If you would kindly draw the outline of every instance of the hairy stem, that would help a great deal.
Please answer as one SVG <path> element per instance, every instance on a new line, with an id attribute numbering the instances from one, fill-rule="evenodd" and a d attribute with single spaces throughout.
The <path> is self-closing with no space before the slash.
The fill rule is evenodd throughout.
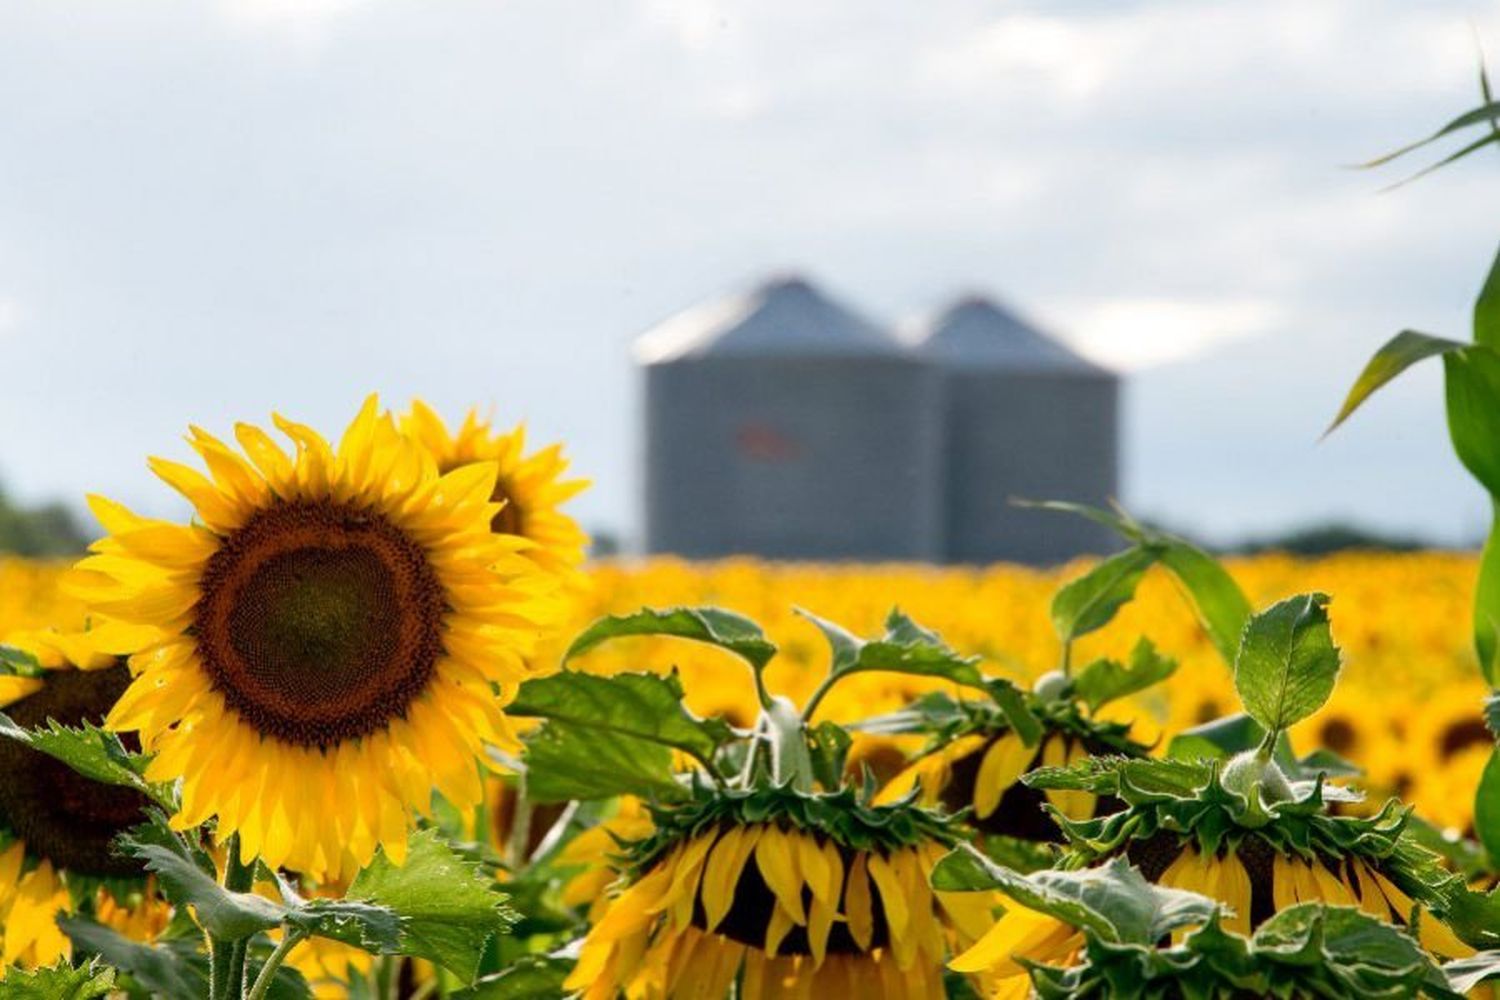
<path id="1" fill-rule="evenodd" d="M 284 928 L 283 937 L 266 961 L 249 992 L 246 996 L 246 1000 L 264 1000 L 277 971 L 291 950 L 307 936 L 305 931 Z"/>

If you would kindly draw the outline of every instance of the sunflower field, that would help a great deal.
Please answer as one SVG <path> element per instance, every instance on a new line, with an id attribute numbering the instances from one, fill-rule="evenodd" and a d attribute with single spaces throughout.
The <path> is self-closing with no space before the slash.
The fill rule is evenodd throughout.
<path id="1" fill-rule="evenodd" d="M 1123 511 L 1051 501 L 1054 517 L 1094 519 L 1120 536 L 1115 553 L 1053 569 L 590 561 L 567 502 L 584 489 L 558 444 L 540 447 L 471 413 L 455 425 L 421 402 L 391 411 L 371 396 L 336 438 L 277 414 L 271 428 L 240 422 L 226 436 L 190 426 L 194 465 L 149 458 L 150 469 L 192 509 L 180 521 L 144 517 L 101 494 L 88 499 L 104 534 L 72 565 L 0 558 L 0 1000 L 359 998 L 363 1000 L 761 1000 L 765 998 L 1377 998 L 1494 996 L 1500 966 L 1500 531 L 1477 553 L 1271 555 L 1224 561 Z M 1500 510 L 1500 259 L 1476 302 L 1472 340 L 1399 333 L 1358 376 L 1334 427 L 1412 363 L 1441 358 L 1453 450 Z M 1487 101 L 1438 134 L 1490 127 L 1474 148 L 1500 139 L 1500 113 Z"/>

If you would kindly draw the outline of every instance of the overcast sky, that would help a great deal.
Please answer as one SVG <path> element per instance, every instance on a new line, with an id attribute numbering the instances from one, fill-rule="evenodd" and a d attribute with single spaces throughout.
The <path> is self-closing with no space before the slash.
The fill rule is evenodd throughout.
<path id="1" fill-rule="evenodd" d="M 1446 452 L 1436 367 L 1396 389 L 1323 445 L 1316 438 L 1366 354 L 1402 326 L 1466 337 L 1468 308 L 1500 237 L 1500 158 L 1489 156 L 1388 195 L 1375 192 L 1396 177 L 1340 168 L 1418 135 L 1476 102 L 1474 29 L 1500 50 L 1500 3 L 1391 0 L 1259 0 L 1229 3 L 721 0 L 230 0 L 223 2 L 8 0 L 0 23 L 0 483 L 28 500 L 101 490 L 156 512 L 174 508 L 143 468 L 148 452 L 183 456 L 187 421 L 219 430 L 277 408 L 335 432 L 371 388 L 396 404 L 417 393 L 453 414 L 475 401 L 567 444 L 596 487 L 575 507 L 588 523 L 634 533 L 638 512 L 638 387 L 627 349 L 634 336 L 672 312 L 775 272 L 798 268 L 880 320 L 900 321 L 972 288 L 992 292 L 1091 355 L 1128 370 L 1124 499 L 1139 511 L 1224 540 L 1335 516 L 1455 541 L 1480 535 L 1486 506 Z"/>

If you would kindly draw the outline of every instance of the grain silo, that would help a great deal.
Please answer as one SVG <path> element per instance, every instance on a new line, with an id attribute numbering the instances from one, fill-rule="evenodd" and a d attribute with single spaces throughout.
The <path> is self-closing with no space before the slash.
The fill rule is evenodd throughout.
<path id="1" fill-rule="evenodd" d="M 790 559 L 932 560 L 940 557 L 941 432 L 938 375 L 884 330 L 829 299 L 802 279 L 788 278 L 680 314 L 639 338 L 636 353 L 645 370 L 645 541 L 648 551 L 707 558 L 739 553 Z"/>
<path id="2" fill-rule="evenodd" d="M 1009 560 L 1040 564 L 1057 562 L 1085 552 L 1104 552 L 1118 546 L 1108 530 L 1082 518 L 1015 507 L 1010 498 L 1070 500 L 1101 504 L 1116 495 L 1118 472 L 1118 377 L 1084 359 L 1004 309 L 980 297 L 964 298 L 917 329 L 915 339 L 922 354 L 943 372 L 945 420 L 945 561 L 975 563 Z"/>

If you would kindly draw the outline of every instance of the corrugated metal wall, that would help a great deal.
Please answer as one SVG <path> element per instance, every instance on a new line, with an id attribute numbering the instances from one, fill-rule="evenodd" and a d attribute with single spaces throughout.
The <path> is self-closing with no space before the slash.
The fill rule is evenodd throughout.
<path id="1" fill-rule="evenodd" d="M 647 550 L 705 558 L 740 553 L 787 559 L 939 560 L 942 479 L 938 372 L 907 357 L 785 360 L 754 358 L 684 360 L 647 367 L 646 418 Z"/>
<path id="2" fill-rule="evenodd" d="M 922 344 L 908 349 L 800 280 L 781 279 L 717 308 L 697 309 L 659 329 L 645 354 L 645 543 L 647 550 L 701 558 L 745 554 L 781 559 L 1059 562 L 1082 553 L 1110 551 L 1117 544 L 1107 530 L 1076 517 L 1014 508 L 1011 497 L 1104 503 L 1118 490 L 1118 381 L 1005 312 L 979 300 L 965 300 L 939 318 Z M 723 321 L 700 323 L 696 316 L 724 316 Z"/>

